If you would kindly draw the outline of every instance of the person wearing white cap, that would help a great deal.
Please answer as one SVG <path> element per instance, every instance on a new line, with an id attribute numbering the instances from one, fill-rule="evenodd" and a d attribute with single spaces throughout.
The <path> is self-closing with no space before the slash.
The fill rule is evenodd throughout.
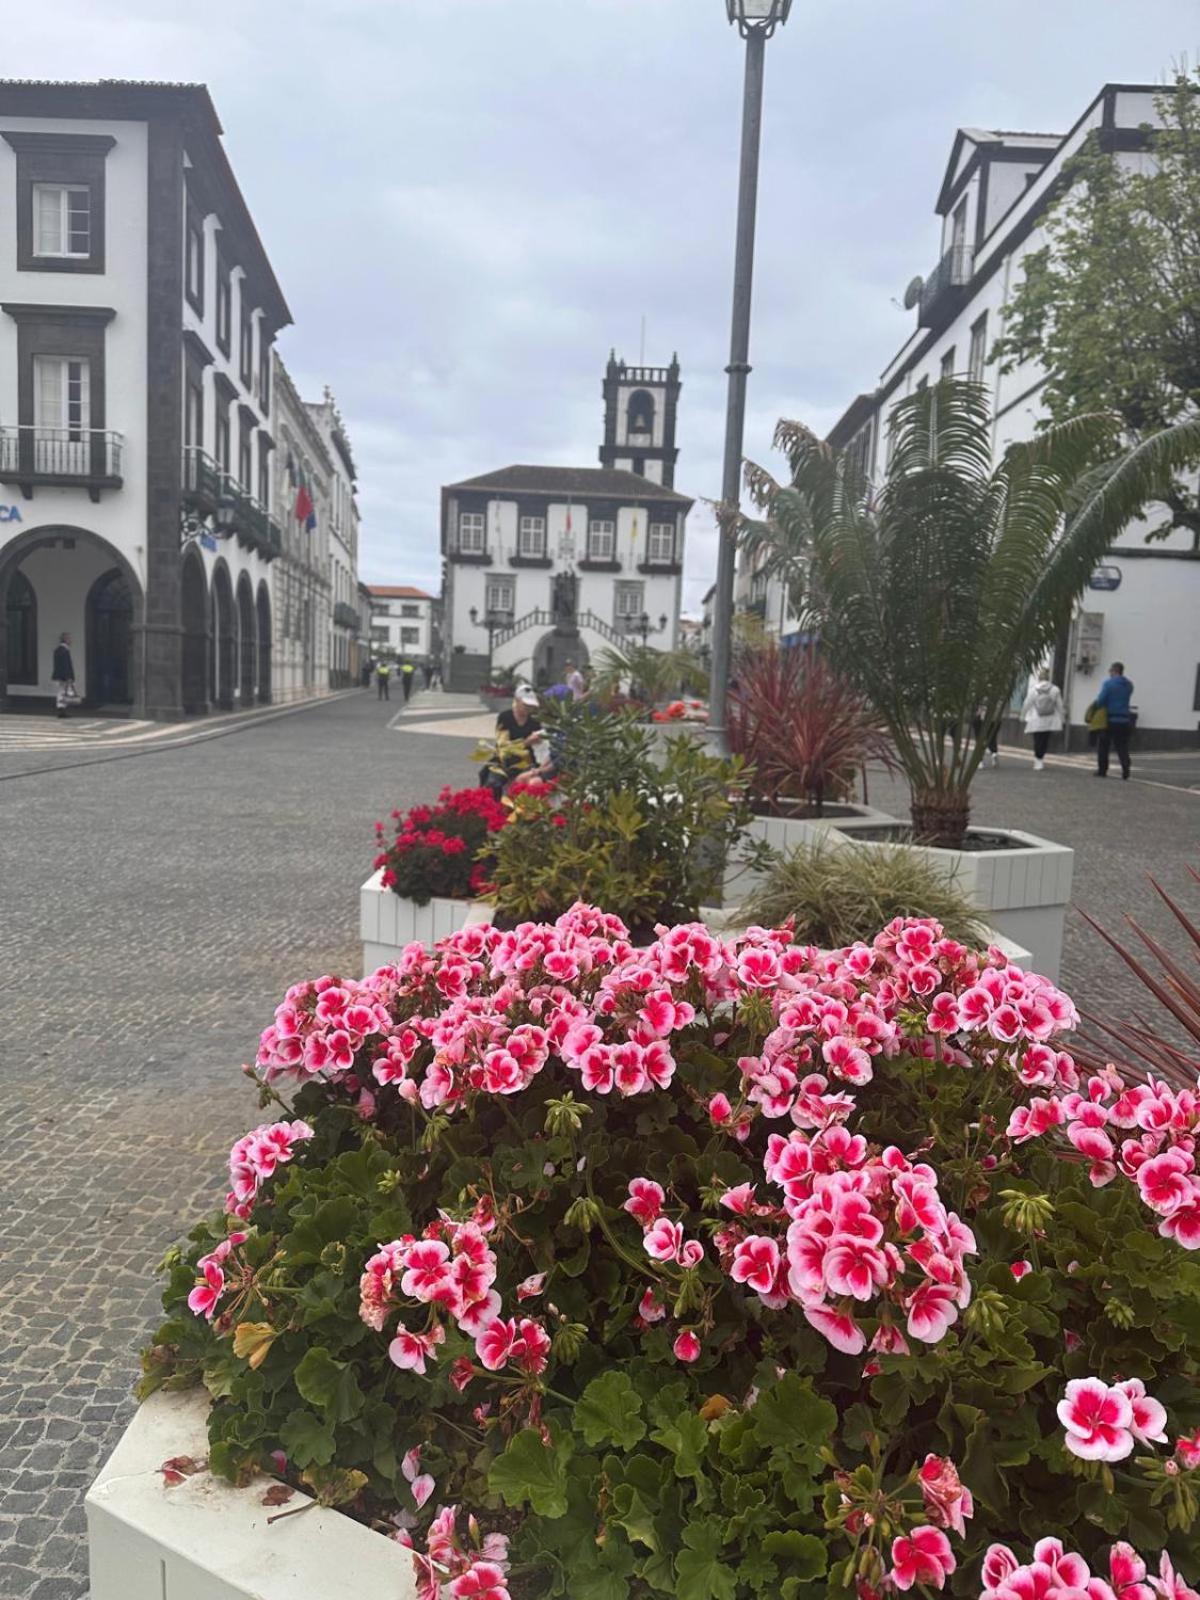
<path id="1" fill-rule="evenodd" d="M 530 750 L 544 737 L 541 721 L 535 713 L 540 704 L 538 695 L 528 683 L 521 683 L 515 690 L 511 707 L 498 715 L 496 725 L 498 748 L 497 762 L 488 762 L 481 774 L 481 784 L 499 794 L 510 781 L 528 769 L 529 763 L 522 760 L 514 751 L 505 756 L 505 745 L 523 745 Z"/>

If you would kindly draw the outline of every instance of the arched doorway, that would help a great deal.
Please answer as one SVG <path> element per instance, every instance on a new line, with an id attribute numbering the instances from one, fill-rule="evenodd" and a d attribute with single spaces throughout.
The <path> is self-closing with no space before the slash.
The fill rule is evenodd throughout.
<path id="1" fill-rule="evenodd" d="M 238 625 L 240 650 L 239 667 L 239 703 L 243 709 L 253 704 L 254 698 L 257 658 L 256 615 L 253 593 L 249 576 L 244 571 L 239 577 L 237 588 Z"/>
<path id="2" fill-rule="evenodd" d="M 37 684 L 39 678 L 37 622 L 37 599 L 33 586 L 23 572 L 17 570 L 10 579 L 6 603 L 6 675 L 8 684 L 21 686 Z"/>
<path id="3" fill-rule="evenodd" d="M 182 701 L 185 714 L 197 715 L 207 712 L 210 694 L 209 643 L 209 613 L 207 583 L 202 561 L 195 548 L 189 548 L 183 559 L 181 579 L 182 663 Z"/>
<path id="4" fill-rule="evenodd" d="M 112 568 L 93 583 L 87 597 L 85 612 L 87 679 L 86 702 L 91 707 L 129 707 L 133 703 L 132 641 L 133 619 L 133 596 L 128 581 L 119 568 Z"/>
<path id="5" fill-rule="evenodd" d="M 235 611 L 231 579 L 224 561 L 218 561 L 214 571 L 212 584 L 213 638 L 213 701 L 221 710 L 232 710 L 234 703 L 237 664 Z"/>
<path id="6" fill-rule="evenodd" d="M 270 596 L 265 581 L 260 581 L 257 592 L 258 677 L 258 699 L 263 704 L 271 703 L 272 624 Z"/>
<path id="7" fill-rule="evenodd" d="M 572 662 L 582 670 L 587 668 L 589 657 L 587 647 L 580 635 L 552 631 L 542 636 L 535 648 L 532 660 L 532 681 L 540 689 L 564 682 L 569 670 L 568 663 Z"/>

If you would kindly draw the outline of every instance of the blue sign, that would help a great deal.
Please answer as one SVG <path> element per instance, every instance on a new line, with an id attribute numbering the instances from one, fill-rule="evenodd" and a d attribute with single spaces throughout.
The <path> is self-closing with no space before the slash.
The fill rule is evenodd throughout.
<path id="1" fill-rule="evenodd" d="M 1122 572 L 1119 567 L 1111 565 L 1100 565 L 1095 569 L 1090 577 L 1088 586 L 1091 590 L 1104 591 L 1112 591 L 1118 589 L 1122 581 Z"/>
<path id="2" fill-rule="evenodd" d="M 201 533 L 199 537 L 199 542 L 204 549 L 214 552 L 218 549 L 218 542 L 211 534 L 205 533 Z"/>
<path id="3" fill-rule="evenodd" d="M 18 523 L 22 521 L 19 507 L 15 505 L 0 505 L 0 523 Z"/>

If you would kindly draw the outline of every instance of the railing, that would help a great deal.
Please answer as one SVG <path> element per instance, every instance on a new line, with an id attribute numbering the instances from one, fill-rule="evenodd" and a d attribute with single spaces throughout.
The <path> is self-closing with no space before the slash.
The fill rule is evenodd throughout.
<path id="1" fill-rule="evenodd" d="M 553 611 L 538 607 L 500 628 L 495 629 L 493 635 L 493 650 L 534 627 L 550 628 L 554 626 L 558 619 Z M 628 637 L 627 632 L 619 630 L 589 610 L 579 613 L 575 619 L 576 627 L 597 633 L 608 642 L 619 647 Z"/>
<path id="2" fill-rule="evenodd" d="M 70 428 L 45 428 L 32 425 L 11 425 L 0 428 L 0 478 L 22 482 L 74 480 L 85 485 L 119 486 L 122 475 L 123 434 L 109 430 Z"/>
<path id="3" fill-rule="evenodd" d="M 336 602 L 333 609 L 333 617 L 335 624 L 358 630 L 360 623 L 360 617 L 356 608 L 348 603 L 344 602 Z"/>
<path id="4" fill-rule="evenodd" d="M 267 520 L 269 541 L 272 552 L 277 555 L 282 553 L 284 541 L 283 530 L 274 517 L 268 516 Z"/>
<path id="5" fill-rule="evenodd" d="M 919 327 L 930 327 L 944 314 L 954 297 L 953 292 L 969 283 L 973 266 L 973 250 L 964 244 L 953 247 L 944 254 L 921 290 L 918 323 Z"/>
<path id="6" fill-rule="evenodd" d="M 185 498 L 211 509 L 216 505 L 221 493 L 222 474 L 215 460 L 200 448 L 192 446 L 183 450 L 182 487 Z"/>

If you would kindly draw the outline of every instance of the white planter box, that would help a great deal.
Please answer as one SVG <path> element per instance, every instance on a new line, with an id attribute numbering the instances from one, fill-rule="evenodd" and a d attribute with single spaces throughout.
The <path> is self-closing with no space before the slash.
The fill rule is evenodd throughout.
<path id="1" fill-rule="evenodd" d="M 895 823 L 897 819 L 892 815 L 866 805 L 854 805 L 851 815 L 831 815 L 807 818 L 755 816 L 747 827 L 747 840 L 751 843 L 763 842 L 782 854 L 801 846 L 817 843 L 833 828 L 851 830 L 861 827 L 873 827 Z M 747 897 L 764 876 L 732 860 L 727 865 L 724 884 L 725 900 L 729 905 Z"/>
<path id="2" fill-rule="evenodd" d="M 415 1600 L 415 1586 L 411 1553 L 339 1512 L 313 1504 L 298 1492 L 282 1507 L 264 1507 L 261 1499 L 273 1480 L 261 1476 L 241 1490 L 203 1471 L 168 1489 L 159 1468 L 171 1456 L 205 1457 L 208 1450 L 205 1425 L 209 1402 L 202 1390 L 180 1394 L 156 1393 L 141 1406 L 86 1497 L 91 1600 L 332 1600 L 351 1594 L 355 1600 Z M 302 1514 L 269 1523 L 270 1516 L 306 1506 Z"/>
<path id="3" fill-rule="evenodd" d="M 937 863 L 978 905 L 990 927 L 1030 953 L 1032 969 L 1057 983 L 1059 977 L 1065 917 L 1072 887 L 1074 850 L 1018 830 L 987 828 L 980 831 L 1001 834 L 1015 841 L 1018 847 L 987 851 L 957 851 L 921 845 L 902 846 L 918 850 Z M 886 850 L 898 847 L 885 841 L 855 839 L 852 831 L 836 826 L 829 836 L 862 849 Z"/>
<path id="4" fill-rule="evenodd" d="M 360 889 L 360 934 L 363 945 L 363 969 L 366 974 L 395 961 L 406 945 L 418 941 L 430 946 L 471 923 L 490 922 L 494 908 L 476 900 L 435 898 L 422 907 L 382 886 L 382 867 Z"/>

